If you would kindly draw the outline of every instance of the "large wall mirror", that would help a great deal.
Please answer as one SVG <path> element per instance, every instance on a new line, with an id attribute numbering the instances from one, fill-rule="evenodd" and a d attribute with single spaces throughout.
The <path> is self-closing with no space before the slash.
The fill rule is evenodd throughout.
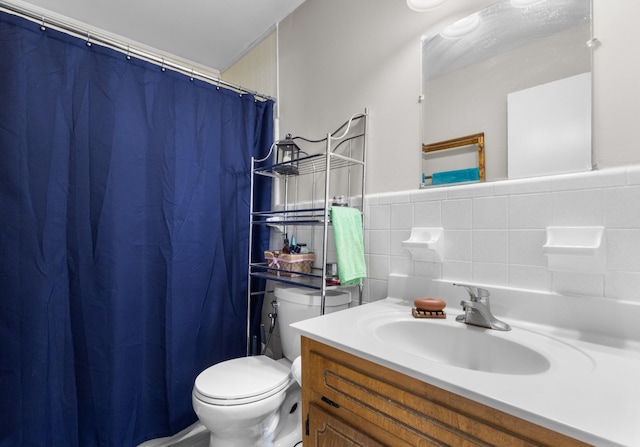
<path id="1" fill-rule="evenodd" d="M 443 160 L 442 165 L 425 155 L 424 147 L 469 135 L 484 134 L 484 166 L 486 179 L 490 181 L 587 170 L 591 169 L 591 17 L 592 13 L 591 0 L 500 0 L 494 4 L 436 33 L 423 38 L 422 50 L 423 106 L 422 138 L 423 172 L 430 173 L 466 169 L 470 166 L 450 166 L 451 161 Z"/>

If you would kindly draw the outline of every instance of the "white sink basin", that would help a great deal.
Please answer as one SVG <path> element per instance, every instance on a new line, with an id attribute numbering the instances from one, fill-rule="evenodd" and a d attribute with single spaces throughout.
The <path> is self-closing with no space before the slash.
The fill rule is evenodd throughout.
<path id="1" fill-rule="evenodd" d="M 445 280 L 390 275 L 388 298 L 292 324 L 302 335 L 445 390 L 593 445 L 602 446 L 640 446 L 640 425 L 637 421 L 640 410 L 640 387 L 636 384 L 640 373 L 640 307 L 637 302 L 581 297 L 568 297 L 553 293 L 506 288 L 492 290 L 495 316 L 511 325 L 512 330 L 505 332 L 468 326 L 454 320 L 462 310 L 458 305 L 460 297 L 451 297 L 446 319 L 415 319 L 410 314 L 415 297 L 448 296 L 453 287 Z"/>
<path id="2" fill-rule="evenodd" d="M 590 372 L 594 366 L 591 358 L 579 350 L 556 339 L 517 327 L 507 332 L 481 328 L 456 322 L 450 315 L 447 319 L 416 319 L 403 313 L 380 313 L 367 316 L 359 320 L 359 329 L 369 335 L 378 342 L 410 355 L 419 357 L 429 361 L 453 367 L 482 372 L 515 375 L 529 375 L 545 373 L 555 373 L 576 375 Z"/>

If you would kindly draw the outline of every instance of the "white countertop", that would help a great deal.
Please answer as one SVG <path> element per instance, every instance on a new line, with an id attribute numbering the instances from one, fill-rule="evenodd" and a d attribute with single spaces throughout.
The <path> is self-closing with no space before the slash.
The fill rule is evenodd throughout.
<path id="1" fill-rule="evenodd" d="M 429 360 L 394 347 L 373 337 L 366 321 L 372 318 L 383 318 L 388 314 L 390 318 L 414 320 L 410 313 L 412 302 L 394 298 L 387 299 L 297 323 L 292 326 L 305 336 L 489 406 L 596 446 L 640 446 L 640 345 L 637 341 L 619 340 L 612 338 L 595 337 L 599 343 L 590 342 L 583 332 L 564 329 L 496 316 L 511 325 L 513 330 L 499 335 L 507 339 L 533 333 L 540 337 L 550 337 L 580 351 L 586 361 L 567 370 L 559 369 L 552 364 L 550 370 L 536 374 L 504 374 L 471 370 Z M 420 319 L 425 324 L 462 324 L 455 321 L 455 315 L 462 311 L 458 308 L 446 307 L 447 321 Z"/>

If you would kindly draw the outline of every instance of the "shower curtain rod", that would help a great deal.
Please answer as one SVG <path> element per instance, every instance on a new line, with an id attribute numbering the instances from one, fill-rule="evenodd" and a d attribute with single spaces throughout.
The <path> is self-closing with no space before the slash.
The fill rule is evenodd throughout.
<path id="1" fill-rule="evenodd" d="M 78 26 L 55 19 L 29 9 L 0 1 L 0 10 L 16 15 L 40 24 L 43 31 L 48 26 L 85 40 L 88 46 L 95 43 L 119 51 L 128 57 L 133 57 L 153 63 L 164 69 L 171 69 L 186 75 L 193 79 L 198 79 L 233 90 L 241 94 L 250 94 L 263 100 L 276 100 L 270 96 L 253 91 L 191 68 L 166 58 L 118 41 L 109 37 L 83 29 Z"/>

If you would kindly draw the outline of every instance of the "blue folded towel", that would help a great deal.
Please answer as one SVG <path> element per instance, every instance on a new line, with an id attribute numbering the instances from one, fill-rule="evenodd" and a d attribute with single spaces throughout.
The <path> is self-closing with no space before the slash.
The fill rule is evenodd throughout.
<path id="1" fill-rule="evenodd" d="M 366 265 L 364 255 L 364 243 L 362 227 L 362 216 L 360 210 L 353 208 L 336 206 L 331 208 L 331 217 L 334 235 L 338 267 L 338 273 L 341 284 L 345 285 L 354 284 L 359 284 L 362 279 L 366 277 Z"/>
<path id="2" fill-rule="evenodd" d="M 453 183 L 471 181 L 479 181 L 479 168 L 471 168 L 467 169 L 448 171 L 434 173 L 432 176 L 432 185 Z"/>

